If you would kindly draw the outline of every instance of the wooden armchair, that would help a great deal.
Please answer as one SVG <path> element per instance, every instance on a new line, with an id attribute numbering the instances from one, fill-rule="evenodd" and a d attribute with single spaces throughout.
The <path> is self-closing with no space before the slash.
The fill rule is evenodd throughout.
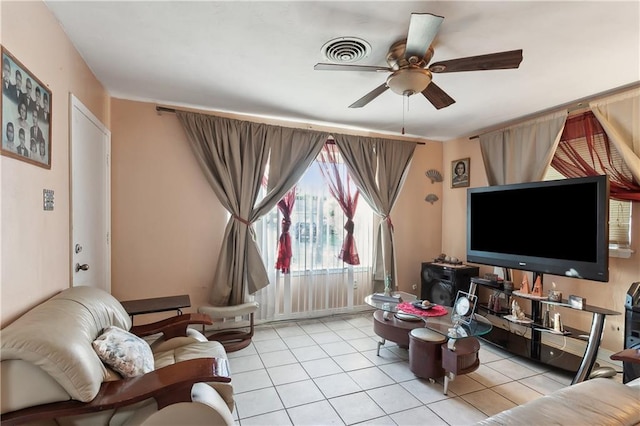
<path id="1" fill-rule="evenodd" d="M 209 340 L 221 342 L 227 352 L 237 351 L 246 347 L 250 344 L 254 333 L 254 313 L 260 305 L 256 302 L 247 302 L 239 305 L 219 307 L 207 305 L 200 306 L 197 311 L 216 320 L 217 331 L 207 335 Z M 239 317 L 246 317 L 249 317 L 248 324 L 241 322 L 236 323 L 235 319 Z M 205 327 L 203 324 L 201 332 L 205 333 Z M 226 321 L 231 319 L 234 321 Z"/>

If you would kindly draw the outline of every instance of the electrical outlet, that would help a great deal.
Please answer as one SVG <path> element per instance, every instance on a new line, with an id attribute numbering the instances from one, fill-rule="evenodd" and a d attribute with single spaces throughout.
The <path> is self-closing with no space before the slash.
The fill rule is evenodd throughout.
<path id="1" fill-rule="evenodd" d="M 54 209 L 54 191 L 52 190 L 47 189 L 43 189 L 43 210 L 48 211 L 53 211 Z"/>

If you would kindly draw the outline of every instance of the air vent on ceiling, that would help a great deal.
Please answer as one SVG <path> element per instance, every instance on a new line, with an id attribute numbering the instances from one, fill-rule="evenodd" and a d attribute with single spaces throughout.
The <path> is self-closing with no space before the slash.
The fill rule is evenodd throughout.
<path id="1" fill-rule="evenodd" d="M 368 56 L 371 50 L 370 44 L 364 40 L 353 37 L 341 37 L 329 41 L 324 44 L 321 51 L 327 60 L 336 63 L 344 63 L 355 62 Z"/>

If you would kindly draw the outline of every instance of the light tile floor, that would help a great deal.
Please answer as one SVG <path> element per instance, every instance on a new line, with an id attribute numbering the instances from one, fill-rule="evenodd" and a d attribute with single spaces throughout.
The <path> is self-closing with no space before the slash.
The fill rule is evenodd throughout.
<path id="1" fill-rule="evenodd" d="M 571 384 L 570 374 L 515 356 L 482 341 L 480 355 L 481 365 L 475 372 L 458 377 L 450 383 L 448 395 L 444 395 L 442 380 L 433 383 L 416 377 L 409 369 L 408 351 L 388 341 L 376 356 L 378 337 L 373 333 L 372 314 L 368 313 L 283 323 L 274 323 L 257 326 L 251 346 L 228 355 L 232 373 L 236 407 L 233 414 L 237 425 L 350 425 L 355 424 L 380 425 L 468 425 Z"/>

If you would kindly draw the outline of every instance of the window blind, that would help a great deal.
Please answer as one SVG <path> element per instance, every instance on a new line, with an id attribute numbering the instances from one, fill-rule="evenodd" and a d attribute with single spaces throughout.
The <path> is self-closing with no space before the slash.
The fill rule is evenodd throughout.
<path id="1" fill-rule="evenodd" d="M 630 243 L 631 207 L 632 203 L 628 201 L 622 201 L 610 199 L 609 202 L 609 244 L 621 248 L 630 248 Z M 552 180 L 565 179 L 565 177 L 555 169 L 550 166 L 543 180 Z M 578 149 L 587 150 L 586 139 L 583 144 L 576 145 L 574 140 L 571 144 Z"/>

